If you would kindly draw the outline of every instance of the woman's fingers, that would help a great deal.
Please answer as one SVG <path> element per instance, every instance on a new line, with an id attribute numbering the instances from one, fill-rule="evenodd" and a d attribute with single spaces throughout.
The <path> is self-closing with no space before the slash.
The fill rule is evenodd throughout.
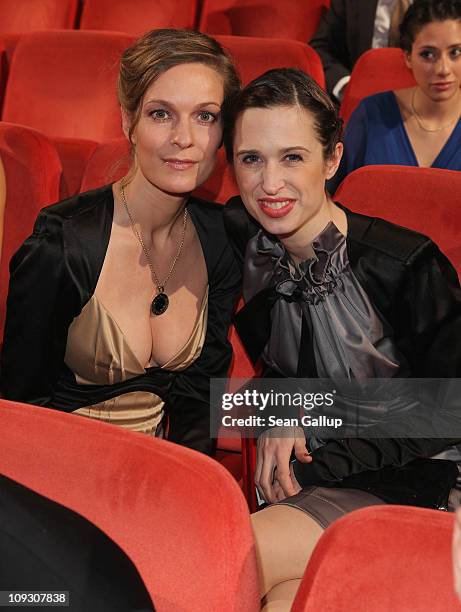
<path id="1" fill-rule="evenodd" d="M 297 442 L 300 453 L 304 456 L 307 451 L 303 432 L 297 428 L 275 428 L 262 434 L 258 440 L 257 449 L 257 463 L 255 473 L 255 482 L 259 491 L 269 503 L 273 503 L 279 499 L 281 490 L 284 498 L 295 494 L 297 490 L 292 480 L 290 472 L 290 460 L 295 441 Z M 274 487 L 274 475 L 276 469 L 277 487 Z"/>
<path id="2" fill-rule="evenodd" d="M 312 462 L 312 458 L 307 448 L 306 437 L 305 439 L 304 431 L 300 428 L 296 428 L 294 444 L 294 452 L 297 460 L 303 463 L 308 463 Z"/>

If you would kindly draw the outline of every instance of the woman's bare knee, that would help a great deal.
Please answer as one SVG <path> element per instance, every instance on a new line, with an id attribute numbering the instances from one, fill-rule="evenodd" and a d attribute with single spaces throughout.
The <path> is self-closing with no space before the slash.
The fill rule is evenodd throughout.
<path id="1" fill-rule="evenodd" d="M 273 505 L 251 516 L 253 530 L 255 535 L 259 574 L 262 596 L 266 595 L 274 586 L 282 582 L 302 578 L 306 564 L 323 530 L 317 522 L 301 510 L 285 505 Z"/>

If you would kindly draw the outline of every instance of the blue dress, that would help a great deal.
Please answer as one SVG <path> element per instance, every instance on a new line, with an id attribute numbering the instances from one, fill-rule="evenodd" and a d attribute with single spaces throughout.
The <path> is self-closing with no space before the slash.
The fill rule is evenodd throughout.
<path id="1" fill-rule="evenodd" d="M 347 174 L 360 167 L 374 164 L 415 166 L 419 165 L 404 125 L 396 97 L 392 90 L 365 98 L 352 114 L 346 129 L 344 141 L 344 154 L 338 172 L 328 183 L 329 193 L 334 193 L 337 187 Z M 447 141 L 435 159 L 431 167 L 453 170 L 461 170 L 461 118 L 457 123 Z"/>

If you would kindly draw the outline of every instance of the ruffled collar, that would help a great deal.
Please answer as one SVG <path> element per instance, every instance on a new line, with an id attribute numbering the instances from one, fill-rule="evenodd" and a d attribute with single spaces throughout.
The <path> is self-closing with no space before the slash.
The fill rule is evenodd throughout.
<path id="1" fill-rule="evenodd" d="M 273 236 L 260 230 L 257 236 L 256 248 L 258 255 L 271 257 L 274 272 L 273 281 L 276 292 L 283 296 L 290 301 L 303 301 L 314 303 L 325 298 L 327 294 L 332 292 L 340 280 L 339 275 L 347 263 L 346 238 L 331 221 L 312 242 L 314 256 L 299 263 L 294 263 L 282 243 Z"/>

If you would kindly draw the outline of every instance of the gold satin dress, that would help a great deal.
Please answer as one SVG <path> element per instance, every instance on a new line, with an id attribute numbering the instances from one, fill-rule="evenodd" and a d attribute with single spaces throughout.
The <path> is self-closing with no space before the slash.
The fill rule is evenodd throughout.
<path id="1" fill-rule="evenodd" d="M 97 297 L 93 295 L 69 327 L 65 358 L 65 363 L 74 374 L 78 384 L 111 385 L 144 374 L 145 370 L 131 349 L 122 331 L 115 320 Z M 164 402 L 160 397 L 152 393 L 143 391 L 125 393 L 100 403 L 78 409 L 72 413 L 122 426 L 134 431 L 163 436 L 162 421 L 164 414 Z M 184 345 L 161 369 L 172 371 L 181 371 L 188 367 L 200 356 L 206 336 L 208 301 L 208 289 L 207 287 L 195 326 L 189 338 Z"/>

